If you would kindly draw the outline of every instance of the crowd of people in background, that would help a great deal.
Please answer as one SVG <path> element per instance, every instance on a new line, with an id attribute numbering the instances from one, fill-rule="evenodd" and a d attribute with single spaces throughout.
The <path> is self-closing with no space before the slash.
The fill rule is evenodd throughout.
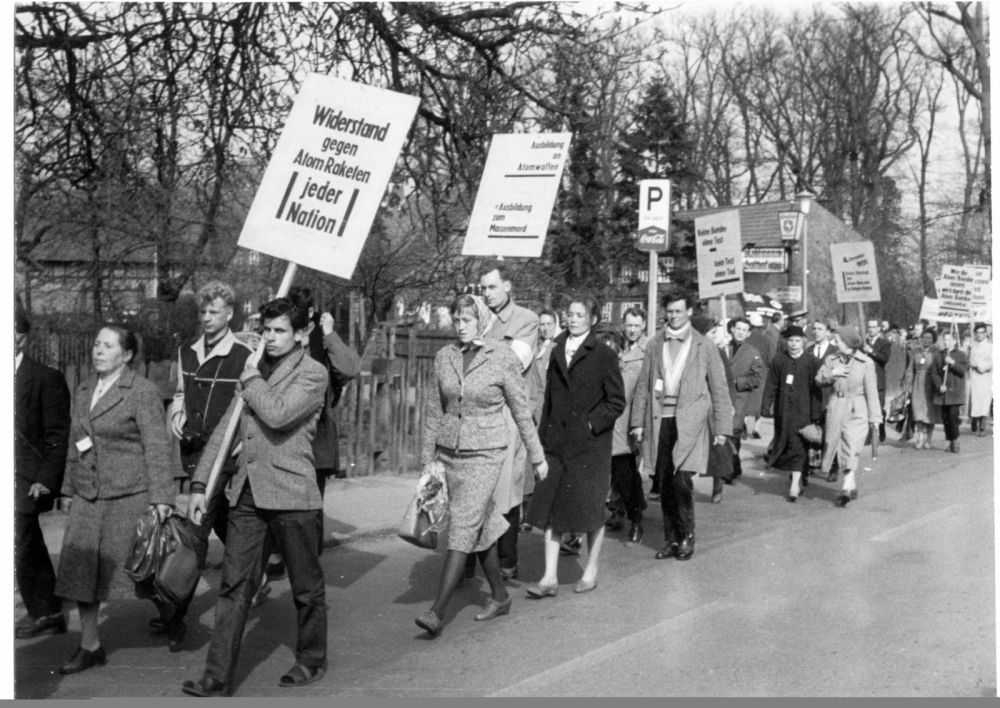
<path id="1" fill-rule="evenodd" d="M 958 454 L 963 420 L 978 437 L 989 433 L 992 417 L 992 333 L 990 324 L 938 330 L 921 321 L 905 328 L 871 318 L 861 327 L 795 312 L 749 313 L 720 322 L 705 315 L 691 294 L 673 289 L 661 298 L 661 320 L 649 338 L 646 312 L 638 304 L 625 309 L 619 325 L 599 322 L 601 310 L 592 296 L 573 296 L 564 310 L 533 312 L 515 302 L 513 269 L 499 260 L 483 264 L 477 286 L 454 299 L 449 310 L 456 340 L 439 351 L 434 363 L 436 394 L 430 396 L 421 462 L 443 468 L 449 494 L 449 533 L 436 599 L 415 623 L 434 638 L 443 633 L 449 597 L 481 565 L 492 592 L 477 621 L 493 620 L 512 611 L 508 584 L 519 578 L 518 536 L 537 528 L 543 533 L 544 572 L 524 588 L 528 599 L 557 597 L 559 554 L 587 554 L 576 594 L 597 589 L 605 531 L 624 531 L 627 544 L 641 544 L 649 502 L 659 502 L 665 537 L 654 558 L 688 560 L 695 554 L 695 476 L 712 476 L 711 504 L 723 502 L 723 489 L 742 474 L 741 443 L 761 437 L 761 419 L 774 420 L 764 461 L 788 476 L 787 501 L 798 501 L 814 475 L 841 486 L 836 504 L 843 507 L 858 498 L 859 460 L 865 445 L 885 442 L 887 427 L 918 449 L 931 449 L 935 425 L 942 424 L 948 451 Z M 58 671 L 69 675 L 107 662 L 96 621 L 101 605 L 133 590 L 122 571 L 139 515 L 184 512 L 195 531 L 199 567 L 203 567 L 212 530 L 225 545 L 212 641 L 202 676 L 183 683 L 183 692 L 196 696 L 230 696 L 247 614 L 275 576 L 288 573 L 297 614 L 296 661 L 278 684 L 300 687 L 325 675 L 327 626 L 322 553 L 323 483 L 337 468 L 334 411 L 341 387 L 360 372 L 360 358 L 336 335 L 330 313 L 317 313 L 308 290 L 302 288 L 260 307 L 262 359 L 229 328 L 234 304 L 233 288 L 215 281 L 199 291 L 201 334 L 179 348 L 177 391 L 167 410 L 154 386 L 130 368 L 139 346 L 132 331 L 107 323 L 96 332 L 92 352 L 93 373 L 70 396 L 61 373 L 35 362 L 21 351 L 31 323 L 20 309 L 16 318 L 16 579 L 28 613 L 15 628 L 18 639 L 68 631 L 62 601 L 75 602 L 82 630 L 78 649 Z M 37 518 L 60 492 L 73 499 L 57 574 L 50 563 Z M 171 652 L 184 649 L 188 598 L 159 604 L 150 629 L 166 637 Z M 176 491 L 169 464 L 171 443 L 178 445 L 191 490 L 187 510 L 173 510 Z M 227 441 L 222 420 L 239 415 L 235 441 Z"/>

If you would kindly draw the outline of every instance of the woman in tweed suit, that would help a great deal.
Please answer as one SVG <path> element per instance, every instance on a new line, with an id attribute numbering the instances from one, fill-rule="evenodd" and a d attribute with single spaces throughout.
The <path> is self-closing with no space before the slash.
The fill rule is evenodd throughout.
<path id="1" fill-rule="evenodd" d="M 136 521 L 149 506 L 163 519 L 170 513 L 175 494 L 169 462 L 169 441 L 159 389 L 128 366 L 139 349 L 135 334 L 120 325 L 107 324 L 97 334 L 92 351 L 94 374 L 80 383 L 74 395 L 70 436 L 70 460 L 61 493 L 73 497 L 60 558 L 56 593 L 78 604 L 82 630 L 81 642 L 70 661 L 59 669 L 62 674 L 75 673 L 107 661 L 98 633 L 99 602 L 110 597 L 131 595 L 132 586 L 121 570 L 132 546 Z"/>
<path id="2" fill-rule="evenodd" d="M 504 451 L 509 443 L 505 419 L 505 408 L 509 407 L 536 472 L 543 479 L 547 473 L 547 465 L 532 418 L 528 394 L 517 356 L 504 344 L 483 338 L 491 323 L 491 313 L 482 298 L 470 295 L 459 295 L 452 304 L 450 310 L 458 341 L 439 350 L 434 363 L 438 394 L 429 398 L 421 460 L 426 466 L 436 458 L 444 465 L 449 495 L 449 519 L 448 548 L 436 598 L 431 608 L 416 619 L 416 624 L 433 636 L 441 633 L 446 605 L 460 579 L 469 553 L 477 552 L 491 589 L 492 597 L 484 611 L 474 618 L 479 622 L 509 613 L 511 601 L 503 582 L 496 543 L 508 526 L 502 515 L 505 510 L 496 507 L 491 497 L 501 473 Z"/>

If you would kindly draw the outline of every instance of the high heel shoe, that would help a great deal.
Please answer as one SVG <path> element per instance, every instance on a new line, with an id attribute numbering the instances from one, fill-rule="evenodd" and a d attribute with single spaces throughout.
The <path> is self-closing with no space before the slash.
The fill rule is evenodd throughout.
<path id="1" fill-rule="evenodd" d="M 593 591 L 597 586 L 597 581 L 596 578 L 589 582 L 582 579 L 575 584 L 574 593 L 582 594 Z"/>
<path id="2" fill-rule="evenodd" d="M 491 599 L 485 609 L 474 617 L 475 621 L 487 621 L 503 615 L 509 614 L 512 604 L 512 599 L 509 595 L 506 600 L 502 601 Z"/>
<path id="3" fill-rule="evenodd" d="M 541 599 L 547 597 L 554 597 L 557 595 L 559 588 L 558 584 L 552 585 L 545 585 L 541 583 L 536 583 L 529 585 L 526 589 L 527 596 L 536 599 Z"/>
<path id="4" fill-rule="evenodd" d="M 427 610 L 416 619 L 415 623 L 433 637 L 436 637 L 441 634 L 443 627 L 443 622 L 433 610 Z"/>
<path id="5" fill-rule="evenodd" d="M 90 668 L 96 665 L 104 665 L 107 661 L 105 651 L 102 645 L 96 649 L 91 651 L 78 647 L 68 662 L 59 668 L 59 674 L 71 674 L 80 672 Z"/>
<path id="6" fill-rule="evenodd" d="M 851 495 L 843 493 L 837 498 L 836 502 L 837 506 L 842 507 L 846 507 L 851 499 Z"/>

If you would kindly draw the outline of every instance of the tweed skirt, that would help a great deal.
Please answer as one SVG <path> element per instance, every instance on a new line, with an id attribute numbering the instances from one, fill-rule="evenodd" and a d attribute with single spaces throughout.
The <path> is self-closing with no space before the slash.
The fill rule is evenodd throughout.
<path id="1" fill-rule="evenodd" d="M 133 581 L 124 573 L 123 568 L 134 543 L 136 522 L 149 506 L 149 495 L 146 491 L 119 498 L 89 500 L 73 496 L 60 557 L 55 594 L 68 600 L 91 602 L 135 597 Z"/>
<path id="2" fill-rule="evenodd" d="M 470 451 L 454 451 L 438 447 L 437 451 L 438 459 L 444 466 L 448 488 L 449 502 L 448 549 L 467 553 L 485 551 L 504 534 L 509 525 L 502 515 L 505 510 L 498 509 L 494 499 L 494 491 L 500 476 L 505 452 L 504 448 Z"/>

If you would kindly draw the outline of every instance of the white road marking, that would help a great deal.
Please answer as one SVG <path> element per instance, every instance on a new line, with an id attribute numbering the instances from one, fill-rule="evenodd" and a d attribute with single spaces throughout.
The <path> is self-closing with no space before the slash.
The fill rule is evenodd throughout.
<path id="1" fill-rule="evenodd" d="M 906 523 L 888 530 L 869 539 L 875 542 L 883 542 L 892 540 L 902 535 L 912 529 L 926 524 L 939 519 L 956 513 L 961 507 L 958 505 L 951 505 L 928 515 L 914 519 Z"/>
<path id="2" fill-rule="evenodd" d="M 728 608 L 731 604 L 717 600 L 683 613 L 640 631 L 600 647 L 514 684 L 491 694 L 487 697 L 516 696 L 544 688 L 555 682 L 594 666 L 604 666 L 609 660 L 628 652 L 634 652 L 637 644 L 658 640 L 665 630 L 678 623 L 686 621 L 700 615 L 709 614 Z"/>

